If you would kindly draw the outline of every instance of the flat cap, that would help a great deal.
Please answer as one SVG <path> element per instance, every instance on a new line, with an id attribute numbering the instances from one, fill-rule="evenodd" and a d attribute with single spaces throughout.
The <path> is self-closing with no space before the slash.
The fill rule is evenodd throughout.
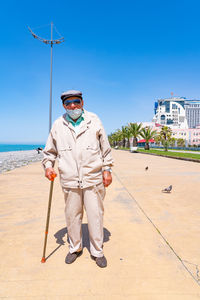
<path id="1" fill-rule="evenodd" d="M 67 98 L 76 96 L 82 99 L 82 92 L 81 92 L 77 90 L 69 90 L 61 94 L 61 97 L 62 101 L 66 100 Z"/>

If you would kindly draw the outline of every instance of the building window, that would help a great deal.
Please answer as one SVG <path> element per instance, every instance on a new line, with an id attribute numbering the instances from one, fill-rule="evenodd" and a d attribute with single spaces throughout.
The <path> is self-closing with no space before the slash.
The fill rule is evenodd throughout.
<path id="1" fill-rule="evenodd" d="M 172 109 L 177 109 L 177 105 L 176 104 L 172 104 Z"/>
<path id="2" fill-rule="evenodd" d="M 168 114 L 170 111 L 170 103 L 171 102 L 167 101 L 165 103 L 165 110 Z"/>

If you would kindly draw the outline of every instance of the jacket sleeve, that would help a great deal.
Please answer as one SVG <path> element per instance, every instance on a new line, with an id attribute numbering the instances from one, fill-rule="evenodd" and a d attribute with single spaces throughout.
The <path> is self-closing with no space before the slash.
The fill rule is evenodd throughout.
<path id="1" fill-rule="evenodd" d="M 102 124 L 101 124 L 100 128 L 99 137 L 101 151 L 102 155 L 103 163 L 103 171 L 107 169 L 112 167 L 114 162 L 112 157 L 110 144 L 109 143 L 107 135 Z"/>
<path id="2" fill-rule="evenodd" d="M 58 153 L 57 151 L 56 142 L 54 138 L 53 139 L 53 135 L 52 131 L 51 131 L 48 137 L 46 145 L 43 151 L 43 153 L 44 157 L 42 161 L 42 166 L 43 164 L 44 169 L 52 167 L 54 167 L 55 161 Z"/>

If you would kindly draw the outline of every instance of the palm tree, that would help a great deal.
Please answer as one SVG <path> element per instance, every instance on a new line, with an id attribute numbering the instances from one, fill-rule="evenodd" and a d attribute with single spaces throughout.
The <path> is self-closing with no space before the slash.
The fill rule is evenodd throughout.
<path id="1" fill-rule="evenodd" d="M 140 136 L 142 127 L 142 123 L 139 124 L 139 125 L 136 123 L 130 123 L 129 126 L 131 134 L 131 135 L 133 138 L 133 147 L 136 147 L 137 145 L 137 138 Z"/>
<path id="2" fill-rule="evenodd" d="M 185 140 L 181 138 L 180 138 L 178 139 L 177 140 L 177 146 L 180 147 L 185 147 Z"/>
<path id="3" fill-rule="evenodd" d="M 176 138 L 172 137 L 170 141 L 170 144 L 168 144 L 172 147 L 174 147 L 175 146 Z"/>
<path id="4" fill-rule="evenodd" d="M 123 140 L 122 142 L 122 146 L 125 147 L 127 134 L 127 131 L 125 126 L 122 126 L 121 132 L 121 136 Z"/>
<path id="5" fill-rule="evenodd" d="M 156 145 L 160 146 L 161 140 L 159 134 L 157 134 L 154 138 Z"/>
<path id="6" fill-rule="evenodd" d="M 140 135 L 145 139 L 145 145 L 144 149 L 147 150 L 149 150 L 149 140 L 150 140 L 156 136 L 157 132 L 158 131 L 150 129 L 150 127 L 145 127 L 147 128 L 142 128 Z"/>
<path id="7" fill-rule="evenodd" d="M 160 140 L 162 144 L 164 147 L 165 151 L 168 151 L 168 148 L 170 144 L 172 137 L 172 132 L 171 128 L 167 127 L 169 126 L 164 126 L 161 128 L 160 135 L 159 133 Z"/>
<path id="8" fill-rule="evenodd" d="M 130 139 L 132 135 L 131 131 L 129 126 L 125 126 L 126 130 L 126 131 L 127 145 L 128 143 L 127 147 L 130 148 Z"/>
<path id="9" fill-rule="evenodd" d="M 113 133 L 111 133 L 108 135 L 108 139 L 111 146 L 115 146 L 115 134 Z"/>
<path id="10" fill-rule="evenodd" d="M 113 146 L 120 146 L 120 143 L 122 139 L 122 133 L 120 129 L 118 129 L 118 130 L 114 132 L 110 138 L 112 141 Z"/>

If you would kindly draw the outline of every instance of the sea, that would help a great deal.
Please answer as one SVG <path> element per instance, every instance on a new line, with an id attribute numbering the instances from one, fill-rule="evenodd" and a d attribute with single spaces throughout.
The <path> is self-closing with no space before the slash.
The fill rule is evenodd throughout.
<path id="1" fill-rule="evenodd" d="M 43 148 L 46 146 L 43 144 L 0 144 L 0 152 L 18 151 L 31 150 L 37 149 L 38 147 Z"/>

